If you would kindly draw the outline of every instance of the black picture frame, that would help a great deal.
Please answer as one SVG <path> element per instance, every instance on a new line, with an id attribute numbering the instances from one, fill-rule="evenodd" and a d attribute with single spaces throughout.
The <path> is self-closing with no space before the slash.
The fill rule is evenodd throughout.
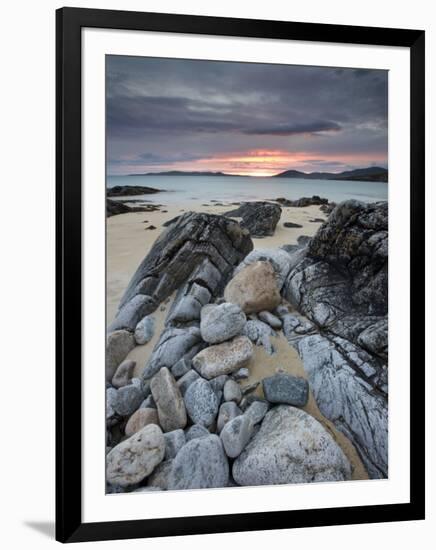
<path id="1" fill-rule="evenodd" d="M 56 13 L 56 109 L 57 250 L 56 273 L 57 322 L 56 439 L 56 540 L 63 542 L 74 542 L 228 532 L 346 524 L 373 523 L 425 519 L 424 400 L 424 310 L 424 181 L 425 176 L 424 149 L 425 127 L 424 117 L 425 103 L 425 32 L 416 30 L 270 21 L 71 8 L 61 8 Z M 81 31 L 83 27 L 278 39 L 405 47 L 410 49 L 411 70 L 410 79 L 411 132 L 410 136 L 411 244 L 411 332 L 410 387 L 411 416 L 410 421 L 410 503 L 256 513 L 86 523 L 82 523 L 81 412 L 80 394 L 81 336 L 82 297 L 81 278 L 82 269 L 81 188 L 81 56 L 82 46 Z"/>

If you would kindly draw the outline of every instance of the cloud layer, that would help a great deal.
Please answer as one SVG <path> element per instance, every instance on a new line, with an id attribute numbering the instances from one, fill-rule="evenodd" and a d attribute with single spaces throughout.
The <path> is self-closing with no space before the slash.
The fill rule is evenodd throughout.
<path id="1" fill-rule="evenodd" d="M 170 170 L 220 170 L 228 172 L 267 175 L 289 167 L 309 171 L 321 169 L 336 171 L 359 166 L 387 163 L 387 72 L 378 70 L 331 68 L 115 56 L 107 56 L 107 123 L 108 174 Z"/>

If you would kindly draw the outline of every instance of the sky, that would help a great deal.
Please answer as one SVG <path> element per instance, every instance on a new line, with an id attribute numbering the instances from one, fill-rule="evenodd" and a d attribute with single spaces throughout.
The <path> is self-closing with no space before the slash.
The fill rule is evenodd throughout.
<path id="1" fill-rule="evenodd" d="M 388 147 L 388 72 L 380 70 L 302 66 L 119 56 L 108 56 L 106 69 L 107 173 L 111 175 L 177 170 L 194 171 L 220 171 L 225 173 L 255 176 L 270 176 L 288 169 L 300 170 L 304 172 L 323 171 L 335 172 L 374 165 L 387 167 Z"/>

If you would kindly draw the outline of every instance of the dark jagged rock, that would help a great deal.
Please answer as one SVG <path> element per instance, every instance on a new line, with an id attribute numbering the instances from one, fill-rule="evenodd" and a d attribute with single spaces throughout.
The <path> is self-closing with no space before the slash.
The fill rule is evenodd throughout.
<path id="1" fill-rule="evenodd" d="M 299 260 L 290 271 L 283 287 L 283 295 L 297 311 L 311 321 L 305 330 L 308 322 L 282 311 L 283 330 L 288 341 L 297 348 L 304 364 L 314 396 L 322 413 L 334 423 L 355 445 L 371 477 L 387 477 L 387 371 L 388 349 L 387 314 L 388 300 L 388 208 L 385 202 L 366 204 L 351 200 L 339 204 L 305 247 L 290 253 Z"/>
<path id="2" fill-rule="evenodd" d="M 338 204 L 334 202 L 330 202 L 327 204 L 321 205 L 319 210 L 327 214 L 330 214 L 334 209 L 337 205 Z"/>
<path id="3" fill-rule="evenodd" d="M 225 216 L 242 218 L 241 226 L 247 228 L 253 237 L 259 237 L 272 236 L 274 232 L 281 215 L 281 207 L 275 204 L 267 202 L 248 202 L 242 204 L 239 208 L 229 211 L 224 214 Z"/>
<path id="4" fill-rule="evenodd" d="M 125 185 L 121 186 L 115 186 L 107 189 L 107 196 L 110 197 L 135 196 L 136 195 L 152 194 L 156 193 L 163 192 L 163 190 L 161 190 L 145 186 L 136 186 Z"/>
<path id="5" fill-rule="evenodd" d="M 131 207 L 121 202 L 107 199 L 106 204 L 106 214 L 108 218 L 115 215 L 133 212 L 141 212 L 146 210 L 141 207 Z"/>
<path id="6" fill-rule="evenodd" d="M 291 228 L 302 228 L 303 226 L 297 223 L 289 222 L 285 222 L 283 223 L 284 227 Z"/>
<path id="7" fill-rule="evenodd" d="M 284 206 L 291 207 L 305 207 L 313 205 L 328 205 L 328 199 L 319 197 L 318 195 L 315 195 L 311 197 L 303 197 L 299 199 L 295 200 L 286 199 L 281 197 L 276 199 L 275 201 Z"/>
<path id="8" fill-rule="evenodd" d="M 169 220 L 168 220 L 162 224 L 165 227 L 167 227 L 172 224 L 176 222 L 180 217 L 181 216 L 177 216 L 173 218 Z"/>
<path id="9" fill-rule="evenodd" d="M 205 287 L 210 294 L 215 295 L 226 283 L 234 268 L 254 247 L 247 230 L 243 229 L 237 222 L 218 215 L 188 212 L 184 214 L 160 235 L 132 278 L 120 303 L 120 315 L 126 307 L 137 295 L 148 296 L 157 306 L 177 289 L 185 284 Z M 114 327 L 119 324 L 115 318 Z M 185 294 L 190 294 L 189 288 Z"/>
<path id="10" fill-rule="evenodd" d="M 291 271 L 284 286 L 284 297 L 302 313 L 322 328 L 366 347 L 380 356 L 382 360 L 386 360 L 387 340 L 386 331 L 381 322 L 387 314 L 388 286 L 388 258 L 387 203 L 379 203 L 368 205 L 354 201 L 347 201 L 337 206 L 328 219 L 308 243 L 305 256 Z"/>

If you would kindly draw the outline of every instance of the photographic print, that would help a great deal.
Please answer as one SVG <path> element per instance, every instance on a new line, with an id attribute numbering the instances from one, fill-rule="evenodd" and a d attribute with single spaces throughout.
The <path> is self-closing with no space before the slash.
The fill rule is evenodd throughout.
<path id="1" fill-rule="evenodd" d="M 364 69 L 120 56 L 108 55 L 106 59 L 106 177 L 107 241 L 106 462 L 107 493 L 116 493 L 384 479 L 388 472 L 388 71 Z"/>

